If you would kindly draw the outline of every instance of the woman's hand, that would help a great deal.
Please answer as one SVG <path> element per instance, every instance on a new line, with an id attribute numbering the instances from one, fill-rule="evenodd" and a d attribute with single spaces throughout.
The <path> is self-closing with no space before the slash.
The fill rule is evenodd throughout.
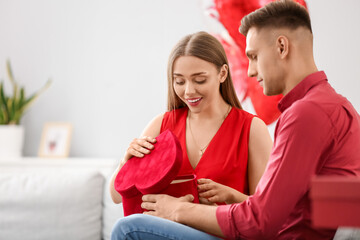
<path id="1" fill-rule="evenodd" d="M 209 205 L 221 202 L 224 202 L 228 204 L 241 202 L 247 199 L 248 196 L 234 189 L 224 185 L 215 182 L 209 179 L 201 178 L 203 179 L 198 179 L 198 187 L 200 202 L 204 204 L 208 204 Z"/>
<path id="2" fill-rule="evenodd" d="M 210 202 L 207 198 L 199 197 L 199 201 L 201 205 L 202 204 L 212 206 L 218 206 L 216 203 Z"/>
<path id="3" fill-rule="evenodd" d="M 126 151 L 123 161 L 125 161 L 122 163 L 125 163 L 133 156 L 141 158 L 145 156 L 145 154 L 149 154 L 154 147 L 154 145 L 152 144 L 156 143 L 156 139 L 151 137 L 144 136 L 141 138 L 135 138 L 130 144 L 127 150 Z"/>

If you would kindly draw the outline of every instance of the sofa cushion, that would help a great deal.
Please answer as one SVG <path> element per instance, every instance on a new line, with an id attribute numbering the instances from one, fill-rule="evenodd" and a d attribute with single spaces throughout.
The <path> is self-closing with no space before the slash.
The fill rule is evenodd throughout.
<path id="1" fill-rule="evenodd" d="M 43 170 L 7 173 L 1 172 L 0 177 L 0 239 L 24 240 L 43 239 L 61 240 L 65 239 L 69 240 L 73 239 L 78 240 L 84 239 L 89 240 L 97 240 L 101 239 L 102 196 L 103 196 L 104 178 L 101 174 L 95 171 L 67 170 L 60 170 L 52 169 L 47 171 Z"/>

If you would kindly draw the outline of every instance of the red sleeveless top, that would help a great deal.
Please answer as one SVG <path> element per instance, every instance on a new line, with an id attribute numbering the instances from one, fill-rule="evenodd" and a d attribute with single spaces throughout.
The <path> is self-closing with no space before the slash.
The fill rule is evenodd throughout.
<path id="1" fill-rule="evenodd" d="M 188 158 L 186 144 L 186 121 L 188 108 L 184 107 L 170 112 L 166 112 L 163 119 L 160 132 L 170 129 L 176 135 L 180 142 L 183 153 L 183 162 L 178 175 L 195 174 L 198 178 L 207 178 L 219 183 L 235 189 L 245 194 L 249 194 L 247 169 L 248 157 L 248 147 L 250 127 L 254 115 L 239 109 L 233 107 L 208 146 L 198 164 L 193 170 Z"/>

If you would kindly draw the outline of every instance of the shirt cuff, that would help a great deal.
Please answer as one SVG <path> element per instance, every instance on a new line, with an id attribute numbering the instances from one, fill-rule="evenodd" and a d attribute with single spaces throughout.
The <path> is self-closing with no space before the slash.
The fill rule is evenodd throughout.
<path id="1" fill-rule="evenodd" d="M 226 236 L 224 237 L 230 237 L 235 235 L 235 233 L 232 225 L 231 224 L 232 220 L 231 219 L 231 209 L 232 205 L 222 205 L 217 207 L 216 214 L 217 221 L 223 234 Z"/>

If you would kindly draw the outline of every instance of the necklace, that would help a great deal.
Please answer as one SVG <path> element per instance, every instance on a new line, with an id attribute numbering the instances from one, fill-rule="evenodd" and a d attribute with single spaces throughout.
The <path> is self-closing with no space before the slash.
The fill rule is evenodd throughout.
<path id="1" fill-rule="evenodd" d="M 188 117 L 188 122 L 190 133 L 196 146 L 199 150 L 200 159 L 202 157 L 206 149 L 210 143 L 212 139 L 212 137 L 209 141 L 203 148 L 200 147 L 197 142 L 195 138 L 191 129 L 191 124 L 190 117 L 191 111 Z M 231 109 L 231 107 L 232 106 L 228 105 L 229 106 L 227 111 L 223 117 L 222 123 L 225 120 Z M 220 128 L 220 127 L 222 124 L 218 127 Z"/>

